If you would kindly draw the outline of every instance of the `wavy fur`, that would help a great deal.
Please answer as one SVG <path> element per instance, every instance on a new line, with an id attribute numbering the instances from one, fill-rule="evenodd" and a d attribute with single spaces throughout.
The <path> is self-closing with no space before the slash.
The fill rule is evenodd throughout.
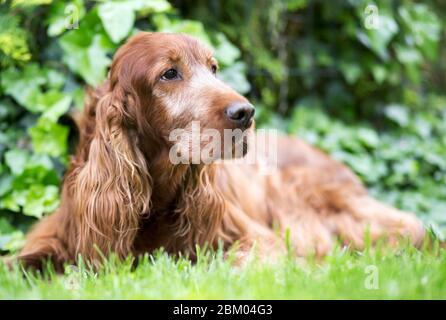
<path id="1" fill-rule="evenodd" d="M 424 229 L 415 216 L 384 205 L 369 196 L 357 177 L 346 167 L 296 138 L 280 137 L 279 144 L 277 173 L 268 176 L 260 175 L 257 166 L 229 164 L 171 164 L 168 156 L 171 145 L 167 138 L 172 129 L 187 128 L 191 121 L 200 120 L 206 127 L 222 131 L 232 126 L 224 116 L 225 107 L 234 102 L 248 101 L 212 75 L 210 64 L 216 64 L 211 52 L 190 37 L 175 34 L 141 33 L 132 38 L 115 54 L 108 80 L 91 94 L 78 123 L 80 142 L 63 183 L 61 206 L 56 212 L 39 222 L 29 234 L 25 245 L 18 258 L 26 265 L 39 268 L 44 259 L 51 259 L 59 269 L 66 263 L 75 263 L 79 255 L 97 267 L 101 262 L 101 256 L 114 252 L 119 258 L 153 251 L 161 247 L 171 254 L 185 254 L 194 257 L 196 245 L 215 247 L 221 242 L 226 250 L 237 243 L 241 258 L 255 243 L 262 257 L 270 258 L 284 250 L 284 234 L 290 229 L 292 245 L 299 256 L 311 253 L 326 254 L 337 240 L 358 248 L 363 246 L 365 230 L 369 230 L 373 241 L 384 237 L 393 242 L 401 236 L 408 237 L 415 244 L 419 244 L 424 235 Z M 182 78 L 177 81 L 163 81 L 160 75 L 173 65 L 180 70 Z"/>

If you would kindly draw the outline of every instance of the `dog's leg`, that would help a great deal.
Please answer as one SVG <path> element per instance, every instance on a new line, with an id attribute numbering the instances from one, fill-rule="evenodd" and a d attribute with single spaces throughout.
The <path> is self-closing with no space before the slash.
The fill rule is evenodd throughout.
<path id="1" fill-rule="evenodd" d="M 281 224 L 283 229 L 289 226 L 294 245 L 298 253 L 305 255 L 312 251 L 319 255 L 327 254 L 338 237 L 345 243 L 359 249 L 364 248 L 364 239 L 368 235 L 373 244 L 380 239 L 386 240 L 392 245 L 406 237 L 416 246 L 420 245 L 424 238 L 425 232 L 422 224 L 414 214 L 404 212 L 386 205 L 370 197 L 357 178 L 344 166 L 337 165 L 318 168 L 304 167 L 295 167 L 282 171 L 282 179 L 275 185 L 271 184 L 269 192 L 272 196 L 274 215 L 282 220 Z"/>
<path id="2" fill-rule="evenodd" d="M 293 249 L 296 254 L 303 257 L 310 255 L 321 256 L 327 255 L 331 250 L 335 242 L 335 236 L 316 212 L 312 212 L 311 210 L 306 210 L 305 214 L 296 216 L 282 221 L 283 227 L 283 233 L 289 233 L 289 239 Z"/>
<path id="3" fill-rule="evenodd" d="M 230 249 L 229 251 L 233 256 L 235 265 L 239 266 L 247 264 L 252 259 L 257 259 L 265 263 L 274 263 L 286 253 L 286 246 L 278 231 L 272 229 L 259 219 L 256 219 L 249 215 L 238 206 L 230 201 L 226 201 L 226 210 L 219 235 L 220 239 L 226 239 Z"/>
<path id="4" fill-rule="evenodd" d="M 378 201 L 367 195 L 346 198 L 346 210 L 337 214 L 330 215 L 327 220 L 331 228 L 335 230 L 342 239 L 358 248 L 362 248 L 364 244 L 364 236 L 367 231 L 373 243 L 380 239 L 386 239 L 392 245 L 405 238 L 410 240 L 415 246 L 419 246 L 422 242 L 425 235 L 425 231 L 421 222 L 414 214 L 401 211 L 386 205 Z"/>
<path id="5" fill-rule="evenodd" d="M 385 241 L 392 246 L 397 245 L 400 240 L 408 240 L 415 246 L 421 245 L 425 235 L 425 231 L 421 222 L 413 215 L 388 206 L 368 196 L 364 195 L 345 200 L 346 206 L 335 211 L 329 211 L 319 212 L 307 207 L 295 215 L 285 215 L 281 223 L 283 232 L 289 230 L 291 242 L 294 250 L 298 256 L 314 255 L 319 257 L 330 253 L 337 240 L 341 240 L 343 244 L 348 245 L 356 249 L 363 249 L 367 235 L 373 245 L 379 240 Z"/>

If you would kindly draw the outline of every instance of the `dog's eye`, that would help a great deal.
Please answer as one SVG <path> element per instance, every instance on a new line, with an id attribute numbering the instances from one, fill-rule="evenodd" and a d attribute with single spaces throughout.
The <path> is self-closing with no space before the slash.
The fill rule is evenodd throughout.
<path id="1" fill-rule="evenodd" d="M 211 67 L 211 70 L 213 74 L 216 74 L 218 68 L 217 65 L 213 64 Z"/>
<path id="2" fill-rule="evenodd" d="M 177 78 L 178 77 L 178 73 L 177 70 L 173 69 L 169 69 L 162 75 L 161 79 L 166 80 L 172 80 Z"/>

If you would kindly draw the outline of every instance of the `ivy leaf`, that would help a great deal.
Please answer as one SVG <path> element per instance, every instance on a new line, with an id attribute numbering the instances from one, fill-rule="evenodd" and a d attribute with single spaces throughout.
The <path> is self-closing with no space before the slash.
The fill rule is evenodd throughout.
<path id="1" fill-rule="evenodd" d="M 5 92 L 10 95 L 20 104 L 32 113 L 42 112 L 50 108 L 55 104 L 57 100 L 61 100 L 64 96 L 61 92 L 52 90 L 42 94 L 42 86 L 46 85 L 51 88 L 58 89 L 64 84 L 64 79 L 61 73 L 55 70 L 43 68 L 41 68 L 36 64 L 29 64 L 21 71 L 15 68 L 10 68 L 4 71 L 2 79 L 2 85 L 5 89 Z M 60 105 L 57 110 L 61 109 Z"/>
<path id="2" fill-rule="evenodd" d="M 44 118 L 40 118 L 36 126 L 29 129 L 29 133 L 32 139 L 33 147 L 35 152 L 39 154 L 47 154 L 54 157 L 58 157 L 64 155 L 67 149 L 67 140 L 69 131 L 67 127 L 58 124 L 54 122 L 48 120 Z"/>
<path id="3" fill-rule="evenodd" d="M 104 31 L 95 10 L 88 13 L 82 21 L 83 27 L 76 30 L 72 30 L 63 35 L 60 39 L 60 44 L 64 52 L 63 60 L 74 73 L 79 74 L 90 86 L 97 86 L 105 79 L 107 68 L 112 60 L 106 54 L 114 48 Z"/>
<path id="4" fill-rule="evenodd" d="M 379 64 L 375 64 L 371 65 L 371 72 L 376 82 L 380 84 L 386 79 L 387 75 L 387 70 L 383 65 Z"/>
<path id="5" fill-rule="evenodd" d="M 41 218 L 44 213 L 50 213 L 58 207 L 59 203 L 59 190 L 57 186 L 51 185 L 46 186 L 40 185 L 34 185 L 26 192 L 25 199 L 25 203 L 23 208 L 23 212 L 25 215 L 32 216 L 37 218 Z"/>
<path id="6" fill-rule="evenodd" d="M 59 89 L 64 85 L 65 81 L 65 75 L 60 72 L 53 69 L 44 69 L 47 81 L 49 87 L 53 89 Z"/>
<path id="7" fill-rule="evenodd" d="M 18 114 L 19 116 L 20 112 L 20 111 L 12 101 L 8 101 L 7 99 L 2 99 L 4 100 L 0 100 L 0 122 L 3 121 L 8 121 L 8 119 L 15 119 Z"/>
<path id="8" fill-rule="evenodd" d="M 206 32 L 202 23 L 197 21 L 189 20 L 171 20 L 164 14 L 157 14 L 152 19 L 157 28 L 157 30 L 162 32 L 177 33 L 185 33 L 193 36 L 197 38 L 206 44 L 211 45 L 211 42 Z"/>
<path id="9" fill-rule="evenodd" d="M 168 1 L 164 0 L 153 0 L 149 1 L 145 0 L 130 0 L 128 1 L 127 1 L 130 6 L 141 15 L 145 16 L 149 13 L 158 13 L 171 11 L 172 7 Z"/>
<path id="10" fill-rule="evenodd" d="M 344 61 L 339 64 L 339 67 L 344 77 L 349 84 L 354 84 L 360 77 L 362 73 L 362 69 L 361 68 L 357 63 Z"/>
<path id="11" fill-rule="evenodd" d="M 41 105 L 42 110 L 45 110 L 43 114 L 42 113 L 42 118 L 54 122 L 56 122 L 59 118 L 61 116 L 68 111 L 72 100 L 71 96 L 62 93 L 57 91 L 49 91 L 42 95 L 39 102 Z"/>
<path id="12" fill-rule="evenodd" d="M 288 10 L 293 11 L 297 11 L 297 10 L 305 8 L 308 4 L 308 0 L 288 0 L 287 2 L 286 0 L 286 5 L 288 9 Z"/>
<path id="13" fill-rule="evenodd" d="M 21 7 L 23 8 L 35 6 L 48 4 L 52 2 L 52 0 L 13 0 L 12 3 L 12 7 Z"/>
<path id="14" fill-rule="evenodd" d="M 357 132 L 358 138 L 361 143 L 365 146 L 373 149 L 379 146 L 379 137 L 376 133 L 376 132 L 370 129 L 366 128 L 360 128 Z"/>
<path id="15" fill-rule="evenodd" d="M 6 65 L 13 65 L 15 61 L 22 62 L 28 62 L 31 58 L 31 54 L 28 47 L 28 36 L 26 30 L 20 27 L 20 18 L 16 15 L 0 13 L 0 63 Z"/>
<path id="16" fill-rule="evenodd" d="M 245 76 L 245 72 L 246 66 L 241 62 L 237 62 L 230 66 L 231 67 L 226 68 L 220 72 L 219 71 L 218 77 L 224 82 L 239 92 L 243 94 L 248 92 L 251 88 L 249 83 Z"/>
<path id="17" fill-rule="evenodd" d="M 81 87 L 77 87 L 71 92 L 72 100 L 73 98 L 74 107 L 78 109 L 78 110 L 82 110 L 84 105 L 85 97 L 86 94 L 83 88 Z"/>
<path id="18" fill-rule="evenodd" d="M 11 233 L 14 231 L 14 227 L 11 224 L 6 218 L 2 217 L 0 219 L 0 234 L 4 234 Z"/>
<path id="19" fill-rule="evenodd" d="M 49 156 L 43 155 L 38 155 L 34 154 L 28 161 L 22 173 L 18 176 L 14 176 L 13 185 L 13 190 L 17 191 L 22 190 L 28 190 L 31 186 L 36 184 L 51 185 L 57 185 L 59 182 L 59 177 L 56 172 Z"/>
<path id="20" fill-rule="evenodd" d="M 422 58 L 419 52 L 415 48 L 411 48 L 411 47 L 399 45 L 395 45 L 395 50 L 398 60 L 399 61 L 404 64 L 413 64 L 417 65 L 421 63 L 422 62 Z"/>
<path id="21" fill-rule="evenodd" d="M 398 25 L 391 15 L 380 13 L 379 19 L 379 23 L 377 28 L 371 29 L 364 31 L 360 29 L 357 33 L 358 40 L 375 53 L 383 60 L 388 60 L 389 56 L 387 48 L 394 35 L 398 32 L 399 28 Z"/>
<path id="22" fill-rule="evenodd" d="M 12 181 L 13 179 L 11 175 L 4 174 L 0 176 L 0 197 L 4 195 L 12 190 Z"/>
<path id="23" fill-rule="evenodd" d="M 229 66 L 233 64 L 240 56 L 240 50 L 229 41 L 224 34 L 220 33 L 216 36 L 218 44 L 216 47 L 215 55 L 218 61 L 222 64 L 226 66 Z"/>
<path id="24" fill-rule="evenodd" d="M 1 201 L 0 207 L 6 209 L 13 211 L 19 211 L 21 206 L 23 209 L 23 213 L 26 215 L 41 218 L 44 213 L 50 213 L 58 207 L 59 203 L 59 191 L 58 186 L 35 184 L 24 190 L 15 190 Z"/>
<path id="25" fill-rule="evenodd" d="M 1 83 L 6 93 L 12 96 L 16 101 L 27 109 L 32 112 L 36 112 L 40 111 L 36 105 L 36 102 L 41 92 L 40 86 L 46 84 L 47 80 L 44 72 L 39 68 L 37 64 L 29 64 L 21 71 L 15 68 L 9 68 L 2 73 Z"/>
<path id="26" fill-rule="evenodd" d="M 428 6 L 424 4 L 415 4 L 411 6 L 401 6 L 398 11 L 406 26 L 413 35 L 415 43 L 426 56 L 431 59 L 435 59 L 438 53 L 437 49 L 441 34 L 441 24 L 439 18 L 434 12 L 430 10 Z"/>
<path id="27" fill-rule="evenodd" d="M 83 0 L 74 0 L 66 2 L 62 1 L 54 1 L 50 7 L 48 11 L 48 17 L 46 21 L 48 25 L 47 34 L 52 37 L 59 35 L 68 30 L 69 24 L 73 22 L 69 18 L 81 20 L 85 13 L 85 9 L 84 5 Z"/>
<path id="28" fill-rule="evenodd" d="M 111 39 L 114 43 L 118 43 L 122 40 L 128 35 L 132 28 L 135 20 L 135 14 L 133 9 L 128 2 L 106 2 L 98 5 L 98 14 L 107 33 Z"/>
<path id="29" fill-rule="evenodd" d="M 0 208 L 15 212 L 19 212 L 20 211 L 20 207 L 16 201 L 16 199 L 14 196 L 14 195 L 16 192 L 17 191 L 13 191 L 13 192 L 4 197 L 0 199 Z"/>
<path id="30" fill-rule="evenodd" d="M 29 152 L 25 150 L 21 149 L 13 149 L 5 153 L 5 162 L 10 169 L 13 174 L 16 175 L 20 175 L 24 170 L 27 163 L 29 159 Z"/>
<path id="31" fill-rule="evenodd" d="M 96 35 L 92 41 L 85 48 L 82 44 L 66 39 L 61 39 L 61 45 L 65 52 L 64 59 L 65 62 L 72 71 L 78 74 L 89 84 L 93 86 L 97 86 L 105 79 L 107 68 L 111 61 L 107 56 L 107 50 L 102 45 L 103 40 L 102 35 Z"/>
<path id="32" fill-rule="evenodd" d="M 105 2 L 98 6 L 98 13 L 105 30 L 113 43 L 118 43 L 127 37 L 132 29 L 135 22 L 136 15 L 137 13 L 139 17 L 146 16 L 150 13 L 162 13 L 170 11 L 172 7 L 168 1 L 164 0 L 153 0 L 149 1 L 141 0 L 119 0 L 121 1 Z"/>
<path id="33" fill-rule="evenodd" d="M 0 237 L 0 248 L 1 250 L 10 251 L 12 252 L 20 249 L 24 247 L 25 241 L 25 237 L 22 231 L 16 231 L 6 234 L 1 234 Z"/>
<path id="34" fill-rule="evenodd" d="M 417 117 L 416 117 L 412 124 L 412 126 L 415 131 L 419 136 L 423 138 L 428 139 L 431 134 L 432 130 L 432 124 L 428 121 L 419 116 Z"/>
<path id="35" fill-rule="evenodd" d="M 385 108 L 385 113 L 386 117 L 393 121 L 402 127 L 406 127 L 409 123 L 409 115 L 407 110 L 408 109 L 403 106 L 395 104 L 391 104 Z"/>

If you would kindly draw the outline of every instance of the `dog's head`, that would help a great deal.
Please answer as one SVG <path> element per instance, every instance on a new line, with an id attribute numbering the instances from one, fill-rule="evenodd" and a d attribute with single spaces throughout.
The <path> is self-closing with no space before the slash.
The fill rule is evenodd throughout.
<path id="1" fill-rule="evenodd" d="M 223 208 L 218 193 L 212 191 L 211 176 L 212 166 L 180 166 L 170 167 L 166 161 L 191 164 L 220 159 L 228 149 L 240 158 L 246 151 L 246 147 L 237 153 L 240 146 L 245 146 L 245 135 L 230 136 L 229 146 L 224 142 L 224 129 L 246 131 L 252 127 L 254 110 L 247 100 L 216 78 L 217 64 L 210 51 L 192 38 L 182 35 L 154 33 L 139 33 L 120 48 L 114 57 L 108 80 L 100 87 L 87 105 L 80 121 L 81 139 L 73 168 L 67 178 L 64 192 L 77 223 L 74 243 L 77 251 L 90 260 L 100 261 L 97 247 L 103 252 L 114 251 L 123 259 L 131 252 L 142 215 L 148 213 L 153 209 L 164 210 L 180 188 L 184 187 L 184 192 L 192 192 L 182 205 L 190 214 L 187 219 L 195 219 L 192 215 L 200 217 L 202 211 L 221 216 Z M 171 136 L 175 129 L 184 130 L 179 140 Z M 198 128 L 198 142 L 194 137 L 194 126 Z M 198 186 L 207 192 L 196 192 Z M 196 145 L 203 148 L 196 154 Z M 212 148 L 208 148 L 210 140 L 214 142 Z M 211 238 L 203 232 L 206 241 Z M 201 196 L 205 199 L 197 200 Z"/>
<path id="2" fill-rule="evenodd" d="M 118 95 L 125 100 L 125 111 L 132 118 L 139 131 L 157 139 L 164 148 L 178 147 L 175 152 L 181 153 L 181 161 L 191 160 L 198 144 L 201 153 L 205 150 L 206 155 L 202 159 L 213 160 L 224 157 L 230 148 L 230 155 L 238 157 L 246 153 L 247 132 L 253 125 L 254 107 L 242 96 L 218 79 L 218 65 L 211 50 L 193 38 L 182 34 L 154 33 L 140 33 L 129 40 L 115 55 L 110 73 L 110 87 L 112 91 L 118 91 Z M 242 149 L 241 153 L 233 150 L 237 147 Z M 197 145 L 197 134 L 200 140 Z"/>

